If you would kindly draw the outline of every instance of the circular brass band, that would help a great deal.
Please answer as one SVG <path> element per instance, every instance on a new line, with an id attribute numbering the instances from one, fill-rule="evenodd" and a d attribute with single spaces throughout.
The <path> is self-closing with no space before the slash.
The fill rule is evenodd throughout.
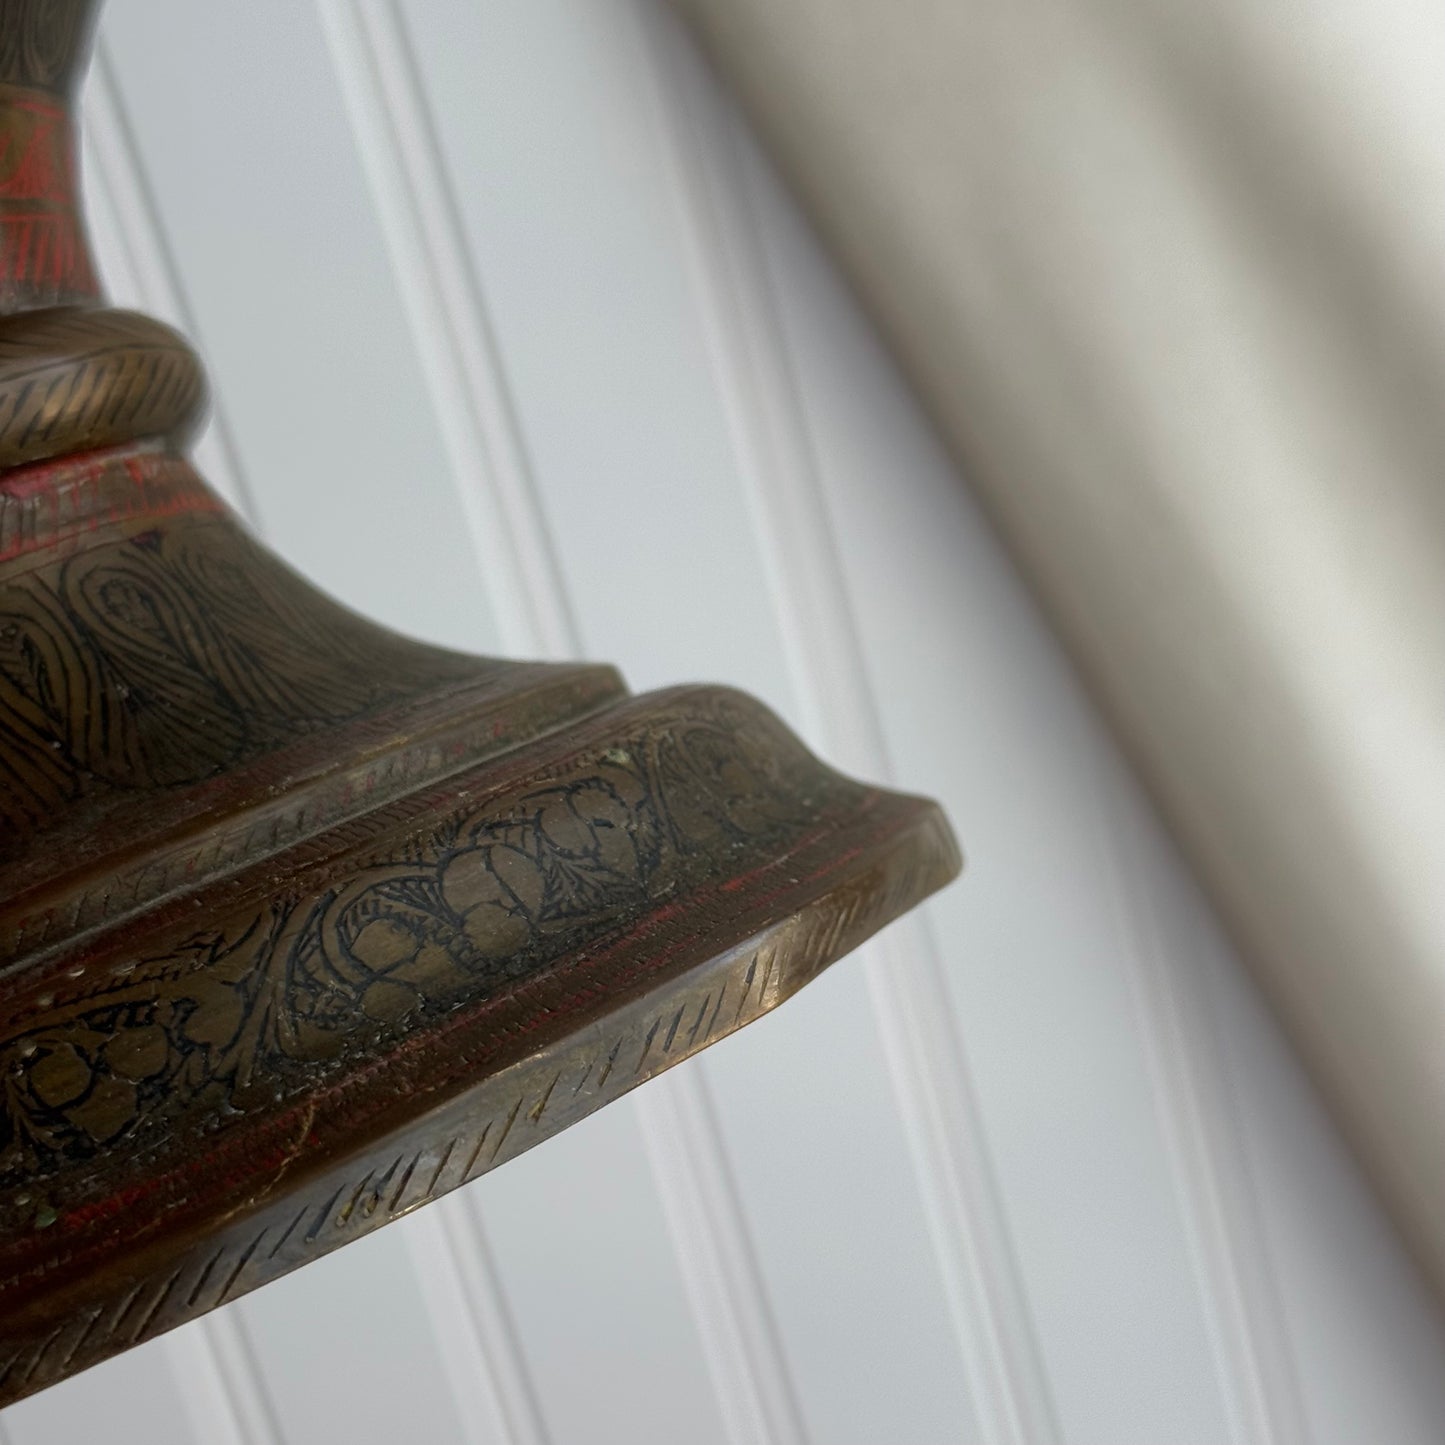
<path id="1" fill-rule="evenodd" d="M 61 308 L 15 314 L 0 320 L 0 468 L 150 437 L 182 441 L 197 421 L 205 403 L 205 380 L 199 361 L 179 334 L 151 318 L 117 309 Z"/>

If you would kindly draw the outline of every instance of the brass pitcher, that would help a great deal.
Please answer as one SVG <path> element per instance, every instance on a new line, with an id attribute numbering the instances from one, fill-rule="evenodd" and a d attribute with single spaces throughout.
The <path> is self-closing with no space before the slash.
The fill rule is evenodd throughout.
<path id="1" fill-rule="evenodd" d="M 759 703 L 730 690 L 694 686 L 632 698 L 609 666 L 502 662 L 424 646 L 372 625 L 314 589 L 251 538 L 183 456 L 205 399 L 202 369 L 182 338 L 151 319 L 103 306 L 78 212 L 71 105 L 91 29 L 89 0 L 0 0 L 0 1404 L 5 1404 L 217 1306 L 476 1177 L 775 1006 L 882 925 L 955 876 L 960 857 L 936 805 L 857 784 L 820 765 Z"/>

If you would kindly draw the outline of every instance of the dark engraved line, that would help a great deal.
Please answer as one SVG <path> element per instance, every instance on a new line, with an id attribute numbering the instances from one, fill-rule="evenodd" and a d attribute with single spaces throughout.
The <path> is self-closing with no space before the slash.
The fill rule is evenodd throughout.
<path id="1" fill-rule="evenodd" d="M 163 356 L 151 355 L 140 358 L 139 364 L 146 369 L 143 377 L 133 376 L 134 401 L 121 420 L 132 422 L 139 411 L 145 406 L 153 389 L 156 378 L 166 361 Z"/>
<path id="2" fill-rule="evenodd" d="M 128 431 L 135 429 L 138 419 L 146 419 L 152 412 L 151 403 L 156 394 L 158 384 L 169 369 L 163 359 L 157 358 L 150 362 L 150 374 L 142 380 L 136 372 L 133 377 L 128 395 L 130 404 L 117 418 L 119 425 Z M 145 364 L 142 359 L 137 358 L 138 366 Z"/>
<path id="3" fill-rule="evenodd" d="M 857 903 L 856 899 L 839 910 L 827 932 L 827 948 L 814 951 L 820 956 L 826 952 L 830 953 L 837 948 L 847 929 L 851 926 Z"/>
<path id="4" fill-rule="evenodd" d="M 640 1073 L 646 1060 L 655 1037 L 660 1027 L 661 1021 L 660 1016 L 654 1023 L 646 1036 L 643 1049 L 633 1073 Z"/>
<path id="5" fill-rule="evenodd" d="M 121 1305 L 115 1314 L 109 1326 L 108 1333 L 112 1335 L 118 1334 L 125 1317 L 144 1287 L 146 1281 L 142 1280 L 125 1296 Z"/>
<path id="6" fill-rule="evenodd" d="M 128 394 L 128 385 L 131 378 L 128 371 L 122 370 L 102 377 L 105 390 L 98 385 L 95 405 L 97 418 L 107 426 L 113 426 L 117 419 L 118 413 Z"/>
<path id="7" fill-rule="evenodd" d="M 58 393 L 69 384 L 70 391 L 74 390 L 76 375 L 75 368 L 66 367 L 52 380 L 43 395 L 34 415 L 16 443 L 17 448 L 25 448 L 40 427 L 42 440 L 50 435 L 57 424 L 63 424 L 67 419 L 65 413 L 65 403 L 69 398 L 69 392 L 64 397 Z"/>
<path id="8" fill-rule="evenodd" d="M 596 1056 L 594 1055 L 588 1062 L 586 1069 L 572 1091 L 574 1097 L 579 1093 L 590 1076 L 596 1063 Z"/>
<path id="9" fill-rule="evenodd" d="M 519 1095 L 508 1117 L 505 1125 L 492 1152 L 491 1158 L 495 1162 L 506 1138 L 522 1106 L 524 1095 Z"/>
<path id="10" fill-rule="evenodd" d="M 150 399 L 151 414 L 164 414 L 170 411 L 178 396 L 184 396 L 188 382 L 184 365 L 178 363 L 178 357 L 164 356 L 160 382 L 153 390 Z"/>
<path id="11" fill-rule="evenodd" d="M 734 1025 L 736 1026 L 739 1021 L 757 969 L 758 955 L 754 954 L 747 971 L 744 982 L 744 988 L 735 1014 Z"/>
<path id="12" fill-rule="evenodd" d="M 603 1087 L 614 1066 L 624 1040 L 620 1036 L 608 1056 L 606 1064 L 599 1078 L 598 1085 L 599 1090 Z"/>
<path id="13" fill-rule="evenodd" d="M 400 1165 L 403 1157 L 399 1154 L 385 1173 L 378 1181 L 371 1192 L 371 1196 L 362 1206 L 363 1215 L 369 1218 L 373 1215 L 380 1204 L 381 1198 L 390 1180 Z"/>
<path id="14" fill-rule="evenodd" d="M 344 1182 L 337 1189 L 318 1214 L 315 1221 L 304 1237 L 304 1242 L 308 1244 L 314 1244 L 322 1230 L 330 1220 L 332 1211 L 345 1189 Z"/>
<path id="15" fill-rule="evenodd" d="M 561 1077 L 561 1071 L 559 1070 L 547 1087 L 536 1106 L 530 1112 L 530 1118 L 534 1124 L 540 1122 L 541 1117 L 554 1090 Z"/>
<path id="16" fill-rule="evenodd" d="M 363 1192 L 376 1172 L 374 1168 L 368 1171 L 354 1191 L 350 1200 L 337 1215 L 335 1228 L 343 1228 L 348 1224 Z"/>
<path id="17" fill-rule="evenodd" d="M 437 1184 L 456 1145 L 457 1140 L 453 1138 L 449 1143 L 439 1162 L 426 1191 L 426 1197 L 430 1198 L 434 1196 Z"/>
<path id="18" fill-rule="evenodd" d="M 712 997 L 710 992 L 704 999 L 700 1005 L 697 1017 L 688 1035 L 687 1042 L 687 1047 L 690 1051 L 694 1048 L 698 1033 Z"/>
<path id="19" fill-rule="evenodd" d="M 469 1181 L 491 1127 L 493 1121 L 489 1120 L 483 1129 L 475 1147 L 461 1176 L 461 1182 L 464 1183 Z"/>
<path id="20" fill-rule="evenodd" d="M 120 420 L 121 409 L 132 396 L 144 389 L 134 368 L 126 368 L 119 371 L 109 378 L 110 394 L 109 399 L 112 403 L 103 416 L 106 423 L 115 424 Z M 147 375 L 144 384 L 149 384 L 153 374 L 153 366 L 152 373 Z"/>
<path id="21" fill-rule="evenodd" d="M 826 955 L 834 947 L 843 927 L 844 920 L 841 912 L 825 923 L 818 925 L 813 933 L 803 940 L 803 945 L 798 952 L 799 966 L 806 971 L 811 971 L 818 959 Z"/>
<path id="22" fill-rule="evenodd" d="M 708 1023 L 704 1038 L 710 1038 L 716 1025 L 726 991 L 728 981 L 724 980 L 719 992 L 712 1016 Z"/>
<path id="23" fill-rule="evenodd" d="M 758 979 L 757 990 L 758 1007 L 760 1006 L 766 994 L 766 989 L 776 956 L 776 951 L 765 948 L 758 954 L 763 965 Z"/>
<path id="24" fill-rule="evenodd" d="M 47 438 L 53 436 L 73 423 L 74 410 L 82 410 L 90 400 L 91 374 L 96 368 L 94 361 L 83 361 L 78 366 L 73 363 L 66 368 L 71 382 L 70 388 L 63 398 L 57 398 L 51 420 L 46 429 Z"/>
<path id="25" fill-rule="evenodd" d="M 67 1351 L 57 1368 L 60 1374 L 64 1375 L 79 1352 L 81 1348 L 104 1313 L 104 1306 L 97 1308 L 91 1315 L 85 1326 Z"/>
<path id="26" fill-rule="evenodd" d="M 400 1200 L 409 1184 L 423 1151 L 419 1149 L 414 1155 L 403 1174 L 399 1184 L 388 1206 L 388 1213 L 394 1215 L 399 1204 Z"/>
<path id="27" fill-rule="evenodd" d="M 23 433 L 20 437 L 20 445 L 25 445 L 30 438 L 30 432 L 35 431 L 35 423 L 45 411 L 45 398 L 55 385 L 54 381 L 39 398 Z M 36 386 L 46 386 L 40 378 L 45 372 L 37 370 L 26 382 L 25 387 L 19 395 L 26 398 Z"/>
<path id="28" fill-rule="evenodd" d="M 68 1320 L 56 1328 L 40 1345 L 26 1367 L 21 1373 L 20 1380 L 22 1384 L 31 1380 L 40 1369 L 43 1358 L 68 1326 Z"/>
<path id="29" fill-rule="evenodd" d="M 36 383 L 32 375 L 25 383 L 16 394 L 14 405 L 14 415 L 19 415 Z"/>
<path id="30" fill-rule="evenodd" d="M 187 1302 L 188 1307 L 194 1307 L 215 1266 L 219 1262 L 226 1252 L 226 1246 L 222 1245 L 210 1259 L 201 1272 L 191 1292 Z"/>
<path id="31" fill-rule="evenodd" d="M 763 1005 L 766 996 L 768 985 L 776 973 L 779 986 L 781 985 L 783 948 L 774 946 L 767 971 L 759 990 L 759 1007 Z"/>
<path id="32" fill-rule="evenodd" d="M 130 1342 L 133 1344 L 139 1341 L 155 1318 L 181 1276 L 184 1266 L 176 1270 L 165 1283 L 151 1306 L 137 1327 L 130 1336 Z"/>
<path id="33" fill-rule="evenodd" d="M 215 1301 L 215 1307 L 224 1303 L 267 1232 L 271 1226 L 267 1226 L 255 1235 L 242 1254 Z"/>
<path id="34" fill-rule="evenodd" d="M 677 1012 L 671 1024 L 663 1045 L 663 1053 L 669 1053 L 675 1038 L 677 1030 L 683 1017 L 686 1005 L 684 1003 L 679 1005 Z"/>
<path id="35" fill-rule="evenodd" d="M 310 1204 L 303 1204 L 301 1208 L 268 1254 L 268 1258 L 274 1259 L 309 1210 Z"/>

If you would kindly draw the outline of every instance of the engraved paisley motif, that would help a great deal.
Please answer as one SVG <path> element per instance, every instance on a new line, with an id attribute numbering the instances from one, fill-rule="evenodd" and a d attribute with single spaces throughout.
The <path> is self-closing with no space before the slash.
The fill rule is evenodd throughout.
<path id="1" fill-rule="evenodd" d="M 0 733 L 6 741 L 0 778 L 0 858 L 9 855 L 63 803 L 100 789 L 131 792 L 200 782 L 309 731 L 355 719 L 436 681 L 476 674 L 477 662 L 401 642 L 335 605 L 320 606 L 302 579 L 225 525 L 203 524 L 148 531 L 23 574 L 0 588 Z"/>

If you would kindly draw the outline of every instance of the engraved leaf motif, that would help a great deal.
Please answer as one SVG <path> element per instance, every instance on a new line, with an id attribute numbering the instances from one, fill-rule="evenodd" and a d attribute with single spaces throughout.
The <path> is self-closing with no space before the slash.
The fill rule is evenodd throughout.
<path id="1" fill-rule="evenodd" d="M 703 719 L 692 727 L 670 727 L 573 762 L 571 776 L 546 778 L 466 815 L 437 823 L 430 834 L 403 847 L 406 858 L 377 857 L 319 894 L 273 898 L 264 908 L 142 961 L 132 975 L 0 1043 L 0 1182 L 62 1158 L 84 1158 L 129 1130 L 159 1128 L 203 1096 L 236 1107 L 274 1098 L 359 1040 L 403 1028 L 419 1013 L 525 976 L 580 941 L 619 925 L 707 861 L 690 862 L 701 838 L 750 837 L 797 825 L 797 801 L 742 730 Z"/>

